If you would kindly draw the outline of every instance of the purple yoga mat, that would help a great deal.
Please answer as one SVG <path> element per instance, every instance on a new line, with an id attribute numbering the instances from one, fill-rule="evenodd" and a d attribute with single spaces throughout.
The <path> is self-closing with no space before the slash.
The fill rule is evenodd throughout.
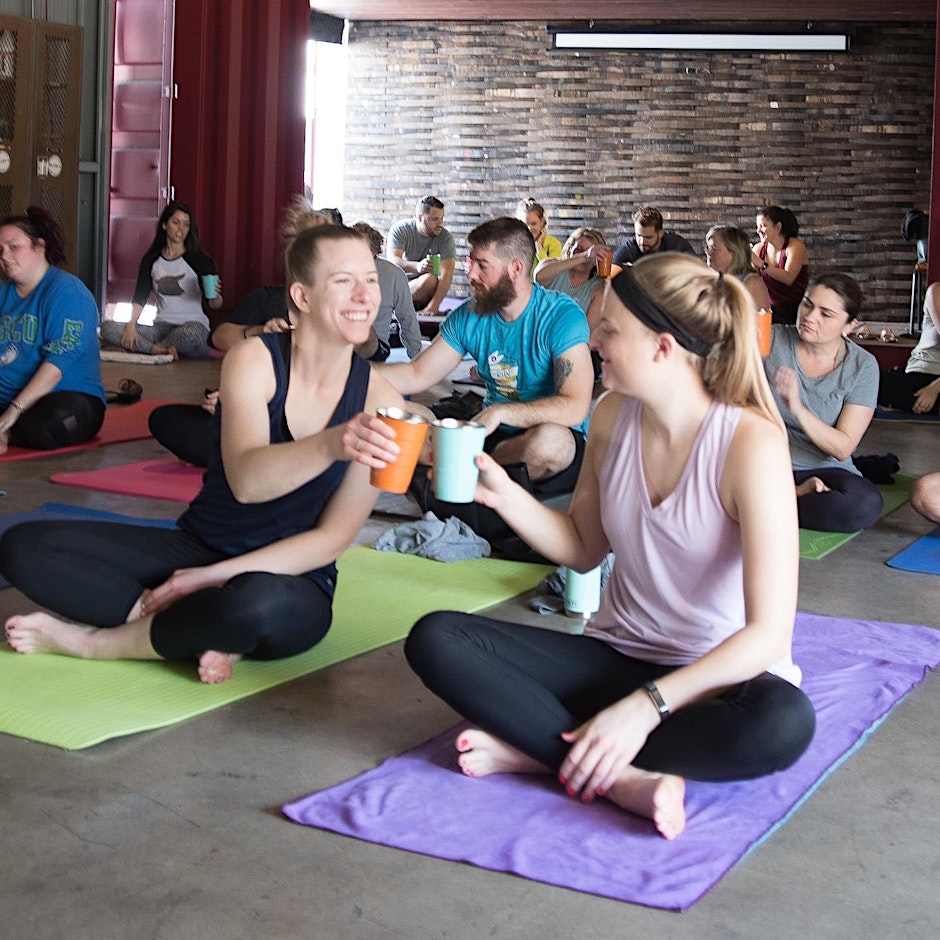
<path id="1" fill-rule="evenodd" d="M 940 631 L 924 627 L 837 619 L 799 613 L 794 638 L 794 659 L 804 670 L 804 687 L 817 712 L 817 733 L 809 749 L 791 769 L 759 780 L 721 784 L 687 783 L 687 829 L 671 843 L 656 834 L 651 824 L 600 800 L 587 807 L 568 797 L 547 777 L 502 775 L 476 779 L 464 777 L 456 767 L 453 743 L 457 727 L 347 782 L 286 805 L 282 810 L 294 821 L 381 844 L 515 874 L 546 883 L 658 908 L 686 910 L 704 896 L 734 865 L 778 828 L 834 769 L 865 741 L 898 702 L 940 662 Z"/>

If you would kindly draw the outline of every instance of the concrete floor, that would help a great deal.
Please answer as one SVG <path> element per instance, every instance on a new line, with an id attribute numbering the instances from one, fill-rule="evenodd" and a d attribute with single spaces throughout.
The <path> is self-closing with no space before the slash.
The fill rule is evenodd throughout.
<path id="1" fill-rule="evenodd" d="M 867 744 L 827 780 L 789 823 L 732 872 L 689 913 L 682 915 L 629 905 L 357 841 L 287 822 L 279 805 L 352 776 L 448 727 L 456 717 L 413 678 L 396 644 L 178 725 L 72 753 L 0 734 L 1 846 L 8 859 L 0 885 L 0 936 L 12 938 L 140 938 L 222 940 L 285 938 L 614 938 L 934 938 L 940 935 L 940 771 L 940 682 L 932 676 L 898 707 Z M 801 564 L 800 608 L 808 611 L 938 626 L 940 578 L 891 570 L 883 562 L 931 527 L 906 505 L 825 559 Z M 0 466 L 0 512 L 11 513 L 60 500 L 137 515 L 175 517 L 176 504 L 68 489 L 47 482 L 51 472 L 92 468 L 161 456 L 160 446 L 150 440 Z M 859 449 L 863 453 L 895 452 L 907 474 L 940 468 L 940 425 L 875 422 Z M 196 401 L 219 367 L 214 362 L 145 367 L 103 364 L 107 388 L 130 375 L 142 384 L 146 396 Z M 503 618 L 538 621 L 522 599 L 494 609 Z M 0 591 L 0 618 L 25 608 L 23 597 L 11 589 Z"/>

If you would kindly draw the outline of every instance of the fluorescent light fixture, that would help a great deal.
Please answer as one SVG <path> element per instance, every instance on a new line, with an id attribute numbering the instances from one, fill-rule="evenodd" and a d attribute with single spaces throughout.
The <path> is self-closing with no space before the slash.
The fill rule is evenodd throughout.
<path id="1" fill-rule="evenodd" d="M 625 33 L 587 31 L 583 32 L 559 32 L 553 33 L 553 47 L 559 49 L 587 50 L 594 49 L 717 51 L 753 51 L 776 52 L 803 51 L 821 52 L 830 51 L 848 51 L 850 38 L 845 34 L 814 34 L 684 33 L 659 33 L 647 32 Z"/>

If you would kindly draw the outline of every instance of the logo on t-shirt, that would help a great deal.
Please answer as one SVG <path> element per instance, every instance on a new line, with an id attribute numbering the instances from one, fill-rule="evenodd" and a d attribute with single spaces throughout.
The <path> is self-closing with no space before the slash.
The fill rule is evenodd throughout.
<path id="1" fill-rule="evenodd" d="M 155 288 L 158 293 L 164 296 L 180 296 L 185 293 L 179 281 L 183 278 L 184 274 L 177 275 L 169 275 L 161 277 L 155 280 Z"/>
<path id="2" fill-rule="evenodd" d="M 10 344 L 0 354 L 0 366 L 7 366 L 15 362 L 18 357 L 18 351 L 16 345 Z"/>
<path id="3" fill-rule="evenodd" d="M 500 395 L 508 399 L 515 399 L 519 398 L 518 383 L 518 365 L 512 361 L 506 360 L 501 352 L 495 351 L 488 356 L 487 363 L 489 373 Z"/>

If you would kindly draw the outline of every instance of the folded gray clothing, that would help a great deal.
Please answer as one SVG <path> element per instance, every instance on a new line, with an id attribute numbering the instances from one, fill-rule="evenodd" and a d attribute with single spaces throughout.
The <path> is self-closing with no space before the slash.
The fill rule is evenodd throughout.
<path id="1" fill-rule="evenodd" d="M 565 567 L 560 567 L 543 578 L 535 590 L 537 595 L 551 595 L 564 596 L 567 573 Z M 614 561 L 614 553 L 610 552 L 601 562 L 601 587 L 602 591 L 610 575 Z"/>
<path id="2" fill-rule="evenodd" d="M 464 521 L 452 516 L 442 522 L 433 512 L 427 512 L 421 520 L 400 524 L 386 531 L 374 544 L 375 549 L 382 551 L 394 551 L 445 562 L 464 560 L 491 556 L 491 545 L 475 533 Z"/>

